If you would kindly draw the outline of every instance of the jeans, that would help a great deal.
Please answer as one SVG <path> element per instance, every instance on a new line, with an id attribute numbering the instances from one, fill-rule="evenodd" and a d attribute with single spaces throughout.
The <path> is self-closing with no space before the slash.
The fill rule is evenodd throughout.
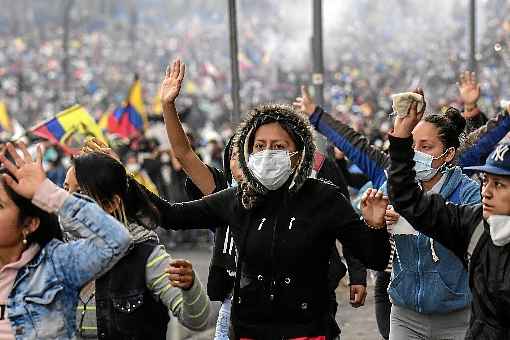
<path id="1" fill-rule="evenodd" d="M 215 335 L 214 336 L 214 340 L 229 340 L 230 321 L 231 303 L 231 298 L 229 297 L 225 299 L 220 309 L 216 325 Z"/>

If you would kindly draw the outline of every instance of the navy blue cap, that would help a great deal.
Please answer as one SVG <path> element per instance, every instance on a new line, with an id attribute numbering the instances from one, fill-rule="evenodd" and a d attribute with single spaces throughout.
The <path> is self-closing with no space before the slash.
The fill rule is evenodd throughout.
<path id="1" fill-rule="evenodd" d="M 505 143 L 497 146 L 495 150 L 489 155 L 484 166 L 478 166 L 466 167 L 465 169 L 478 171 L 496 175 L 510 176 L 510 143 Z"/>

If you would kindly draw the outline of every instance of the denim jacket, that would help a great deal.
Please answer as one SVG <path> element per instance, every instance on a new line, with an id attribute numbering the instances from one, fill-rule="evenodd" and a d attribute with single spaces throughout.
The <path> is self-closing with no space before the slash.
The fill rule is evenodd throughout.
<path id="1" fill-rule="evenodd" d="M 388 291 L 392 301 L 397 305 L 427 314 L 438 313 L 445 313 L 467 307 L 471 301 L 467 271 L 461 262 L 455 255 L 440 244 L 420 233 L 414 235 L 394 235 L 396 246 L 396 253 L 393 258 L 393 268 L 392 279 Z M 363 135 L 355 131 L 348 125 L 336 120 L 318 106 L 310 118 L 311 124 L 340 150 L 367 175 L 375 188 L 379 188 L 387 193 L 387 170 L 390 166 L 389 156 L 373 147 Z M 458 204 L 472 204 L 480 202 L 479 184 L 462 174 L 461 167 L 482 164 L 482 158 L 490 153 L 501 138 L 505 136 L 510 126 L 510 116 L 505 111 L 483 129 L 468 136 L 474 140 L 459 151 L 459 166 L 448 170 L 446 179 L 440 191 L 441 195 L 450 202 Z"/>
<path id="2" fill-rule="evenodd" d="M 76 339 L 76 310 L 80 288 L 106 271 L 122 257 L 129 246 L 131 239 L 127 230 L 119 222 L 90 200 L 82 196 L 68 196 L 61 207 L 57 211 L 63 230 L 81 234 L 85 239 L 66 243 L 53 239 L 25 266 L 19 270 L 7 302 L 7 314 L 16 339 Z"/>

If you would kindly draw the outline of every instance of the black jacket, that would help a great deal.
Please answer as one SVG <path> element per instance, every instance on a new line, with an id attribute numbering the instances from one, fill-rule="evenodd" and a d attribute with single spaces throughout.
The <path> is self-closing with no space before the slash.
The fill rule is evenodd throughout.
<path id="1" fill-rule="evenodd" d="M 210 263 L 207 285 L 207 291 L 209 298 L 213 301 L 224 301 L 231 293 L 234 285 L 235 267 L 235 258 L 236 250 L 234 245 L 233 236 L 228 226 L 217 226 L 215 231 L 213 256 Z M 339 187 L 341 193 L 349 198 L 349 194 L 345 180 L 341 171 L 335 163 L 330 158 L 325 158 L 323 163 L 318 168 L 318 173 L 316 177 L 329 181 Z M 349 277 L 351 285 L 366 285 L 366 269 L 360 261 L 352 256 L 348 249 L 344 249 L 344 256 L 348 264 Z M 332 252 L 330 264 L 330 271 L 329 275 L 330 285 L 334 297 L 334 291 L 345 274 L 347 270 L 341 259 L 335 246 Z M 215 188 L 213 193 L 218 192 L 227 188 L 227 173 L 212 167 L 208 167 L 214 178 Z M 202 198 L 203 194 L 188 177 L 186 180 L 186 191 L 190 200 L 196 200 Z M 337 307 L 335 305 L 331 313 L 336 314 Z"/>
<path id="2" fill-rule="evenodd" d="M 236 266 L 235 261 L 236 249 L 234 243 L 233 236 L 228 225 L 222 225 L 220 226 L 215 226 L 214 235 L 214 249 L 209 268 L 207 284 L 207 293 L 211 301 L 219 301 L 223 302 L 232 292 L 234 285 L 234 281 Z M 227 182 L 224 174 L 222 171 L 212 167 L 209 168 L 215 183 L 214 193 L 218 192 L 227 188 Z M 204 196 L 198 187 L 192 182 L 190 178 L 186 179 L 186 191 L 190 200 L 195 200 L 200 199 Z"/>
<path id="3" fill-rule="evenodd" d="M 486 222 L 482 220 L 482 205 L 457 205 L 447 202 L 438 194 L 426 194 L 419 188 L 414 179 L 412 138 L 403 139 L 390 136 L 390 147 L 391 167 L 389 179 L 390 199 L 397 212 L 407 219 L 415 229 L 436 240 L 454 252 L 467 266 L 466 255 L 469 243 L 474 230 L 480 223 L 484 223 L 485 231 L 474 250 L 469 265 L 470 283 L 473 299 L 470 326 L 465 339 L 510 339 L 510 245 L 499 247 L 494 245 L 490 237 L 490 233 Z"/>
<path id="4" fill-rule="evenodd" d="M 98 338 L 107 340 L 128 339 L 132 340 L 143 339 L 164 339 L 169 321 L 168 309 L 160 301 L 156 301 L 147 286 L 145 278 L 146 262 L 157 243 L 153 241 L 145 241 L 134 246 L 113 268 L 96 281 L 96 295 Z"/>
<path id="5" fill-rule="evenodd" d="M 330 291 L 328 287 L 328 274 L 331 251 L 337 238 L 344 246 L 350 247 L 354 255 L 372 269 L 383 270 L 389 258 L 390 249 L 387 230 L 372 230 L 362 222 L 351 206 L 349 201 L 336 186 L 311 178 L 315 151 L 311 127 L 305 117 L 298 114 L 290 107 L 277 104 L 255 107 L 240 125 L 236 133 L 235 147 L 239 150 L 239 164 L 245 180 L 238 188 L 227 189 L 192 202 L 171 204 L 161 201 L 155 202 L 162 214 L 163 226 L 170 228 L 212 227 L 230 225 L 239 254 L 236 269 L 233 307 L 231 316 L 236 338 L 244 337 L 262 340 L 325 335 L 328 340 L 334 336 L 330 310 Z M 247 166 L 250 144 L 259 125 L 276 121 L 285 126 L 294 137 L 301 156 L 294 172 L 285 184 L 278 190 L 270 190 L 257 180 Z"/>
<path id="6" fill-rule="evenodd" d="M 350 245 L 354 255 L 370 268 L 383 271 L 387 263 L 390 249 L 387 230 L 372 230 L 363 223 L 337 187 L 314 179 L 307 179 L 299 191 L 292 195 L 284 189 L 271 192 L 257 208 L 248 210 L 242 206 L 236 188 L 228 189 L 192 202 L 170 204 L 160 199 L 154 201 L 162 215 L 162 225 L 167 228 L 206 228 L 228 224 L 232 229 L 236 244 L 240 245 L 240 260 L 241 272 L 237 271 L 237 277 L 240 281 L 239 291 L 234 297 L 233 321 L 238 335 L 260 339 L 267 339 L 276 336 L 291 337 L 325 335 L 330 328 L 328 276 L 328 264 L 332 248 L 336 239 L 345 245 Z"/>

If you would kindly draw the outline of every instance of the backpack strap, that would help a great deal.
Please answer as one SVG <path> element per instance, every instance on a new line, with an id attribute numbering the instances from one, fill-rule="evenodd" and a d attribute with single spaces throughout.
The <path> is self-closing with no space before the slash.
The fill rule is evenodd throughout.
<path id="1" fill-rule="evenodd" d="M 478 244 L 480 239 L 484 232 L 483 218 L 481 221 L 476 227 L 471 236 L 466 255 L 466 260 L 469 268 L 470 261 L 475 249 Z"/>

